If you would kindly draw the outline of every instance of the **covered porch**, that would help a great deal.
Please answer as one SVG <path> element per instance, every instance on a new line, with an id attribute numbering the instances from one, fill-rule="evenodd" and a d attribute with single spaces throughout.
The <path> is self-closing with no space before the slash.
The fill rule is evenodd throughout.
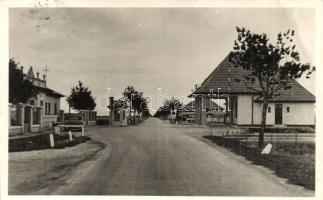
<path id="1" fill-rule="evenodd" d="M 220 93 L 216 95 L 212 95 L 211 93 L 209 94 L 193 94 L 192 96 L 195 100 L 196 107 L 195 110 L 195 122 L 200 125 L 206 124 L 210 122 L 208 119 L 208 115 L 211 115 L 210 109 L 206 105 L 208 104 L 207 101 L 214 101 L 221 105 L 222 103 L 224 106 L 224 111 L 222 112 L 223 116 L 223 120 L 221 121 L 217 121 L 217 123 L 221 123 L 227 125 L 233 125 L 237 124 L 237 116 L 238 100 L 237 95 L 230 94 L 226 93 Z M 216 113 L 215 111 L 214 115 L 220 114 L 220 112 Z"/>

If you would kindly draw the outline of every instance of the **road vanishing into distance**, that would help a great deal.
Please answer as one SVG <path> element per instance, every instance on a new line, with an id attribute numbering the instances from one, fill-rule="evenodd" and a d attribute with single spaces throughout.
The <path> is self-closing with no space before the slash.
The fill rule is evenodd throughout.
<path id="1" fill-rule="evenodd" d="M 105 144 L 106 148 L 96 155 L 96 157 L 79 165 L 62 185 L 46 194 L 79 195 L 177 195 L 183 196 L 192 195 L 206 196 L 210 195 L 223 196 L 313 196 L 315 192 L 306 190 L 299 186 L 287 184 L 285 180 L 277 177 L 267 169 L 260 169 L 261 167 L 253 165 L 240 157 L 224 150 L 212 147 L 197 139 L 187 135 L 184 131 L 192 131 L 189 126 L 173 124 L 155 118 L 151 118 L 136 126 L 124 127 L 89 127 L 86 132 L 88 136 Z"/>

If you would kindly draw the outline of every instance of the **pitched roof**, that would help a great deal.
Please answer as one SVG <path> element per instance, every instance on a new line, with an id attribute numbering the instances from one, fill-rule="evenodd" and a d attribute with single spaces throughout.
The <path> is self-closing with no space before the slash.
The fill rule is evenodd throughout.
<path id="1" fill-rule="evenodd" d="M 211 89 L 213 89 L 214 93 L 217 93 L 219 87 L 219 94 L 255 94 L 256 92 L 246 87 L 242 81 L 238 82 L 234 80 L 238 78 L 242 79 L 241 78 L 249 72 L 240 67 L 235 67 L 229 63 L 228 59 L 230 54 L 213 70 L 213 71 L 203 82 L 200 87 L 196 89 L 196 91 L 192 94 L 209 94 Z M 292 80 L 290 85 L 292 89 L 277 91 L 280 95 L 272 100 L 273 101 L 303 102 L 315 102 L 315 96 L 307 90 L 296 81 Z M 254 87 L 259 89 L 259 83 L 257 80 L 254 84 Z"/>
<path id="2" fill-rule="evenodd" d="M 59 93 L 49 88 L 40 87 L 36 86 L 34 86 L 37 91 L 40 91 L 46 93 L 46 95 L 57 97 L 64 97 L 65 95 Z"/>

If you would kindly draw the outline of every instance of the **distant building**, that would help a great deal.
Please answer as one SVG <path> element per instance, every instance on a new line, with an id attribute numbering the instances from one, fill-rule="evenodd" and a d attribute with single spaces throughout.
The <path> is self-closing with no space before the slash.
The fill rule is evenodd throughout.
<path id="1" fill-rule="evenodd" d="M 226 99 L 226 123 L 237 125 L 261 125 L 262 99 L 253 91 L 247 88 L 244 83 L 235 81 L 238 78 L 242 78 L 244 74 L 248 73 L 247 71 L 241 68 L 231 67 L 227 56 L 204 81 L 190 96 L 195 98 L 196 106 L 195 113 L 196 123 L 201 124 L 205 124 L 207 120 L 203 117 L 205 112 L 205 103 L 207 100 L 211 90 L 214 91 L 219 92 L 221 98 Z M 267 112 L 267 125 L 284 125 L 288 126 L 297 125 L 315 125 L 315 112 L 314 108 L 315 100 L 315 96 L 308 91 L 296 81 L 292 79 L 291 84 L 291 89 L 277 91 L 280 95 L 270 100 Z M 259 87 L 257 81 L 254 87 Z"/>
<path id="2" fill-rule="evenodd" d="M 212 100 L 210 99 L 208 99 L 205 103 L 205 111 L 203 114 L 202 118 L 206 120 L 206 122 L 224 122 L 224 113 L 223 115 L 224 108 L 220 106 Z M 191 101 L 182 108 L 178 110 L 178 117 L 179 117 L 183 120 L 189 122 L 195 122 L 195 113 L 196 109 L 195 105 L 195 101 Z"/>
<path id="3" fill-rule="evenodd" d="M 109 103 L 108 107 L 109 113 L 109 125 L 114 126 L 128 126 L 130 123 L 130 110 L 127 106 L 127 102 L 124 100 L 114 100 L 114 97 L 109 97 Z"/>
<path id="4" fill-rule="evenodd" d="M 43 75 L 42 80 L 39 76 L 39 73 L 37 72 L 35 77 L 32 66 L 30 67 L 27 73 L 24 77 L 32 82 L 37 92 L 37 94 L 30 98 L 26 104 L 21 104 L 14 106 L 10 104 L 10 118 L 10 127 L 9 134 L 11 135 L 27 133 L 38 132 L 42 130 L 49 129 L 52 127 L 53 122 L 57 122 L 60 109 L 60 99 L 63 95 L 47 87 L 46 75 Z"/>

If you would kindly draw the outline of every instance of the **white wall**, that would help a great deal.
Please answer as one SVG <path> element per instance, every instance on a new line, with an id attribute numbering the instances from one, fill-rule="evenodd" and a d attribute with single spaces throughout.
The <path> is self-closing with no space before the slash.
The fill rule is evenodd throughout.
<path id="1" fill-rule="evenodd" d="M 262 112 L 262 104 L 260 103 L 256 103 L 255 101 L 254 106 L 254 125 L 259 125 L 261 124 Z M 266 124 L 269 125 L 274 125 L 275 121 L 275 104 L 273 103 L 269 103 L 268 106 L 269 107 L 271 108 L 271 112 L 269 113 L 267 108 Z"/>
<path id="2" fill-rule="evenodd" d="M 283 115 L 283 125 L 314 125 L 315 123 L 315 112 L 314 103 L 309 103 L 303 102 L 301 103 L 282 103 Z M 262 104 L 260 103 L 254 103 L 254 124 L 261 124 L 261 118 Z M 268 109 L 267 112 L 267 125 L 274 125 L 275 123 L 275 104 L 273 103 L 269 103 L 269 107 L 271 107 L 271 113 L 268 113 Z M 287 107 L 290 107 L 290 113 L 287 113 Z"/>
<path id="3" fill-rule="evenodd" d="M 252 96 L 250 95 L 239 95 L 237 99 L 238 103 L 237 123 L 239 125 L 250 125 L 252 121 L 251 121 L 252 103 Z"/>
<path id="4" fill-rule="evenodd" d="M 261 123 L 262 104 L 258 103 L 254 103 L 253 106 L 253 120 L 252 119 L 252 95 L 239 95 L 238 98 L 238 113 L 237 124 L 240 125 L 251 125 L 252 123 L 256 125 Z M 274 112 L 274 104 L 270 103 L 268 107 L 271 107 L 271 111 L 269 114 L 267 109 L 267 114 L 266 123 L 269 125 L 273 125 L 275 117 Z"/>
<path id="5" fill-rule="evenodd" d="M 315 125 L 315 112 L 314 103 L 308 103 L 304 102 L 298 103 L 282 103 L 283 108 L 283 125 Z M 252 125 L 252 114 L 251 116 L 252 108 L 252 95 L 238 95 L 238 108 L 237 125 Z M 253 107 L 253 125 L 260 125 L 261 123 L 262 104 L 254 102 Z M 267 108 L 267 112 L 266 125 L 275 125 L 275 103 L 269 103 L 268 107 L 272 108 L 270 114 Z M 290 113 L 287 113 L 287 107 L 290 107 Z"/>
<path id="6" fill-rule="evenodd" d="M 315 104 L 313 103 L 287 103 L 283 104 L 283 124 L 286 125 L 314 125 L 315 123 Z M 290 107 L 290 111 L 288 114 L 287 111 L 287 107 Z"/>
<path id="7" fill-rule="evenodd" d="M 47 102 L 51 104 L 50 109 L 51 116 L 52 115 L 54 115 L 54 105 L 56 102 L 57 106 L 57 112 L 56 116 L 57 115 L 59 114 L 60 106 L 60 98 L 56 97 L 48 96 L 44 93 L 42 93 L 42 92 L 38 94 L 38 96 L 36 106 L 40 106 L 40 101 L 43 101 L 43 105 L 42 110 L 44 116 L 45 112 L 45 103 Z"/>

